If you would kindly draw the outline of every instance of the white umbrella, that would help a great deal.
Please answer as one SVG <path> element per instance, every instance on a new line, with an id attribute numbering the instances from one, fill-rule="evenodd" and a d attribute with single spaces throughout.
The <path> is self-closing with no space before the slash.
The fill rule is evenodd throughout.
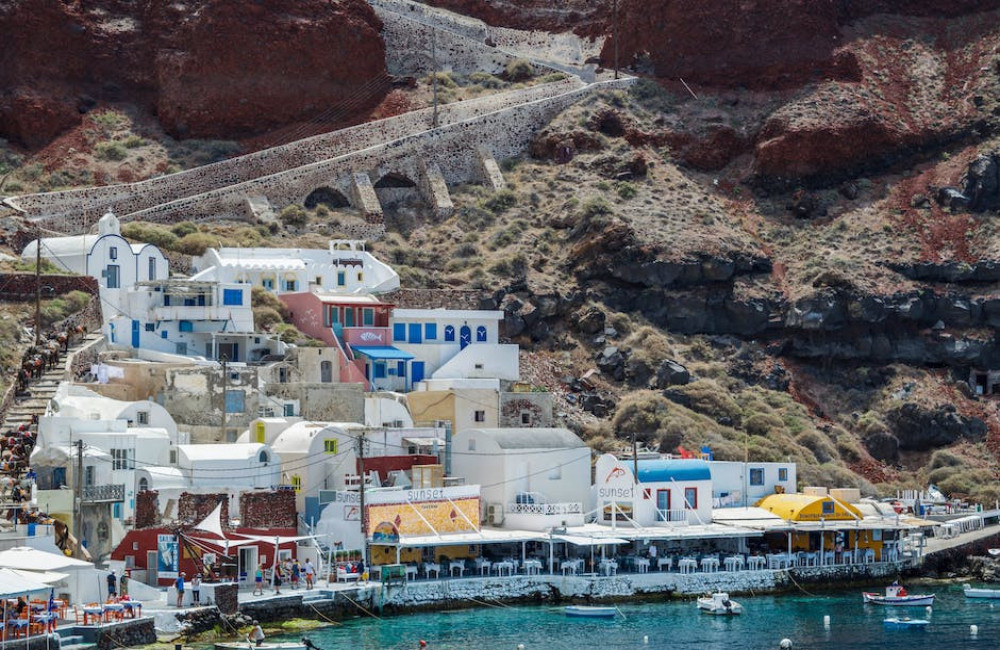
<path id="1" fill-rule="evenodd" d="M 69 574 L 65 573 L 50 571 L 37 571 L 17 569 L 0 569 L 3 571 L 8 571 L 19 576 L 27 580 L 44 583 L 50 585 L 60 582 L 69 577 Z"/>
<path id="2" fill-rule="evenodd" d="M 17 547 L 0 552 L 0 567 L 20 569 L 35 571 L 57 571 L 61 569 L 85 567 L 95 568 L 92 563 L 79 560 L 60 554 L 52 553 L 29 547 Z"/>
<path id="3" fill-rule="evenodd" d="M 49 590 L 50 586 L 38 580 L 27 577 L 21 572 L 17 572 L 4 568 L 0 568 L 0 598 L 9 598 L 36 592 L 45 591 Z"/>

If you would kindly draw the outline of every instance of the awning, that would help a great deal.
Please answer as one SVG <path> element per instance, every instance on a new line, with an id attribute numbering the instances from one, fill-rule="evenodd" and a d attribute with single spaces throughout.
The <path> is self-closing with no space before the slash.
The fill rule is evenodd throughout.
<path id="1" fill-rule="evenodd" d="M 609 544 L 617 545 L 630 543 L 629 540 L 613 537 L 584 537 L 580 536 L 559 534 L 551 536 L 553 539 L 569 543 L 578 546 L 599 546 Z"/>
<path id="2" fill-rule="evenodd" d="M 414 355 L 408 353 L 393 346 L 350 346 L 354 353 L 363 355 L 372 359 L 383 360 L 409 360 L 414 359 Z"/>
<path id="3" fill-rule="evenodd" d="M 456 533 L 448 533 L 437 535 L 401 535 L 397 546 L 404 548 L 412 548 L 438 546 L 461 545 L 490 544 L 536 541 L 544 541 L 549 538 L 545 533 L 530 531 L 483 529 L 479 531 L 471 531 Z"/>

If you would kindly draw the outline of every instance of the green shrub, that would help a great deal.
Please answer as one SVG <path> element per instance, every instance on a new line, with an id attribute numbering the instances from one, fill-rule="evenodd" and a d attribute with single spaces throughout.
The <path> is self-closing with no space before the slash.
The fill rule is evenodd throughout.
<path id="1" fill-rule="evenodd" d="M 74 290 L 63 296 L 64 301 L 66 302 L 69 313 L 77 313 L 84 309 L 89 303 L 91 299 L 91 294 L 78 290 Z"/>
<path id="2" fill-rule="evenodd" d="M 512 207 L 517 204 L 517 197 L 510 189 L 504 189 L 496 192 L 482 201 L 482 207 L 488 210 L 495 215 L 499 215 L 505 212 Z"/>
<path id="3" fill-rule="evenodd" d="M 141 147 L 146 145 L 147 141 L 143 138 L 139 136 L 135 135 L 129 135 L 123 142 L 124 146 L 129 149 L 133 149 Z"/>
<path id="4" fill-rule="evenodd" d="M 629 348 L 632 359 L 644 361 L 653 366 L 664 360 L 673 356 L 672 346 L 666 336 L 659 330 L 647 325 L 641 327 L 626 338 L 622 346 Z"/>
<path id="5" fill-rule="evenodd" d="M 635 185 L 629 182 L 618 182 L 615 186 L 617 192 L 620 198 L 624 200 L 628 200 L 633 198 L 637 195 L 638 191 Z"/>
<path id="6" fill-rule="evenodd" d="M 744 420 L 743 425 L 744 429 L 751 435 L 762 436 L 767 436 L 773 431 L 784 431 L 784 424 L 780 418 L 773 414 L 757 412 L 749 416 Z"/>
<path id="7" fill-rule="evenodd" d="M 838 459 L 836 448 L 826 438 L 816 431 L 809 431 L 799 435 L 795 440 L 800 445 L 811 451 L 819 463 L 825 463 Z"/>
<path id="8" fill-rule="evenodd" d="M 121 142 L 113 141 L 99 142 L 95 147 L 95 155 L 99 160 L 110 161 L 119 161 L 124 160 L 127 156 L 127 151 L 125 147 Z"/>
<path id="9" fill-rule="evenodd" d="M 186 235 L 178 241 L 173 250 L 182 253 L 193 256 L 198 256 L 203 255 L 207 248 L 218 245 L 219 242 L 217 237 L 208 233 L 199 232 Z"/>
<path id="10" fill-rule="evenodd" d="M 287 206 L 280 211 L 280 220 L 287 226 L 300 228 L 306 225 L 309 220 L 309 213 L 301 206 L 294 204 Z"/>
<path id="11" fill-rule="evenodd" d="M 258 307 L 253 309 L 254 326 L 257 331 L 268 331 L 277 324 L 285 322 L 279 312 L 269 307 Z"/>
<path id="12" fill-rule="evenodd" d="M 533 66 L 530 62 L 524 59 L 514 59 L 507 64 L 504 74 L 508 81 L 515 82 L 525 81 L 533 77 L 535 73 Z"/>
<path id="13" fill-rule="evenodd" d="M 152 244 L 162 249 L 175 250 L 178 243 L 178 237 L 172 232 L 164 227 L 144 222 L 129 222 L 121 225 L 121 234 L 128 239 Z"/>
<path id="14" fill-rule="evenodd" d="M 122 113 L 112 110 L 102 110 L 90 113 L 90 118 L 93 123 L 108 132 L 123 128 L 128 124 L 128 118 Z"/>
<path id="15" fill-rule="evenodd" d="M 56 298 L 51 300 L 43 301 L 40 307 L 40 316 L 44 326 L 50 326 L 55 323 L 64 319 L 70 314 L 69 306 L 65 300 L 61 298 Z"/>
<path id="16" fill-rule="evenodd" d="M 497 89 L 502 87 L 505 85 L 503 80 L 491 74 L 483 72 L 474 72 L 468 76 L 470 81 L 486 89 Z"/>
<path id="17" fill-rule="evenodd" d="M 715 419 L 728 418 L 735 423 L 739 421 L 741 414 L 741 409 L 728 390 L 721 387 L 716 381 L 708 379 L 700 379 L 690 384 L 675 388 L 684 394 L 690 399 L 691 409 Z"/>
<path id="18" fill-rule="evenodd" d="M 288 319 L 289 313 L 286 305 L 274 294 L 260 286 L 253 286 L 251 290 L 251 306 L 255 309 L 270 309 L 278 313 L 283 321 Z"/>
<path id="19" fill-rule="evenodd" d="M 175 236 L 179 238 L 199 231 L 198 227 L 193 222 L 185 221 L 176 224 L 171 227 L 170 230 Z"/>
<path id="20" fill-rule="evenodd" d="M 610 204 L 601 197 L 590 199 L 583 203 L 581 210 L 584 217 L 591 218 L 601 216 L 611 215 L 613 210 Z"/>

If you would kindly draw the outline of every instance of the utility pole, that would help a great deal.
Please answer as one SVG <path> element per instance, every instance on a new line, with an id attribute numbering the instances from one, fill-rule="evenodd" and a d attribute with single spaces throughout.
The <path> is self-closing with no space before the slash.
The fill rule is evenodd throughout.
<path id="1" fill-rule="evenodd" d="M 36 259 L 35 278 L 36 282 L 35 293 L 35 339 L 34 344 L 37 348 L 41 342 L 41 318 L 40 314 L 41 288 L 40 280 L 41 248 L 42 244 L 40 228 L 36 230 Z"/>
<path id="2" fill-rule="evenodd" d="M 359 435 L 357 440 L 358 444 L 358 467 L 360 476 L 359 491 L 359 502 L 361 514 L 362 550 L 362 561 L 366 568 L 368 567 L 368 543 L 367 530 L 368 518 L 365 506 L 365 470 L 364 466 L 365 452 L 365 439 L 366 431 L 362 430 Z"/>
<path id="3" fill-rule="evenodd" d="M 76 474 L 74 482 L 74 515 L 73 519 L 74 535 L 79 545 L 82 541 L 81 537 L 82 521 L 82 516 L 83 470 L 83 440 L 77 440 L 75 444 L 77 448 L 77 465 Z"/>
<path id="4" fill-rule="evenodd" d="M 224 354 L 220 356 L 222 375 L 222 392 L 223 398 L 220 442 L 225 443 L 229 441 L 226 438 L 227 414 L 227 385 L 228 381 L 227 370 L 227 356 Z"/>
<path id="5" fill-rule="evenodd" d="M 436 29 L 432 31 L 431 55 L 432 53 L 432 69 L 433 67 L 432 78 L 433 108 L 433 119 L 432 117 L 433 128 L 438 128 L 438 104 L 437 91 L 438 81 L 437 77 L 438 73 L 438 68 L 436 56 Z"/>
<path id="6" fill-rule="evenodd" d="M 619 41 L 618 8 L 618 0 L 613 0 L 613 29 L 614 51 L 614 79 L 619 79 Z"/>
<path id="7" fill-rule="evenodd" d="M 633 463 L 634 475 L 635 483 L 638 484 L 639 483 L 638 472 L 637 443 L 637 435 L 634 430 L 632 433 L 632 441 Z"/>

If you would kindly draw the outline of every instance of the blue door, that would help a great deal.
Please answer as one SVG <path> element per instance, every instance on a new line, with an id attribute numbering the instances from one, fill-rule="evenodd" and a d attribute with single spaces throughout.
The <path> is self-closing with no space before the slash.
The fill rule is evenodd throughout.
<path id="1" fill-rule="evenodd" d="M 424 362 L 422 361 L 412 361 L 411 364 L 411 375 L 412 383 L 416 384 L 418 382 L 423 380 L 425 371 Z"/>
<path id="2" fill-rule="evenodd" d="M 662 489 L 657 491 L 656 500 L 657 515 L 656 519 L 659 521 L 665 521 L 669 520 L 670 502 L 670 491 L 668 490 Z"/>
<path id="3" fill-rule="evenodd" d="M 417 323 L 410 323 L 408 326 L 408 343 L 422 343 L 422 328 L 421 324 Z"/>
<path id="4" fill-rule="evenodd" d="M 140 322 L 137 320 L 132 320 L 132 348 L 140 348 Z"/>
<path id="5" fill-rule="evenodd" d="M 460 330 L 460 349 L 463 349 L 471 343 L 471 329 L 467 326 L 463 326 Z"/>

